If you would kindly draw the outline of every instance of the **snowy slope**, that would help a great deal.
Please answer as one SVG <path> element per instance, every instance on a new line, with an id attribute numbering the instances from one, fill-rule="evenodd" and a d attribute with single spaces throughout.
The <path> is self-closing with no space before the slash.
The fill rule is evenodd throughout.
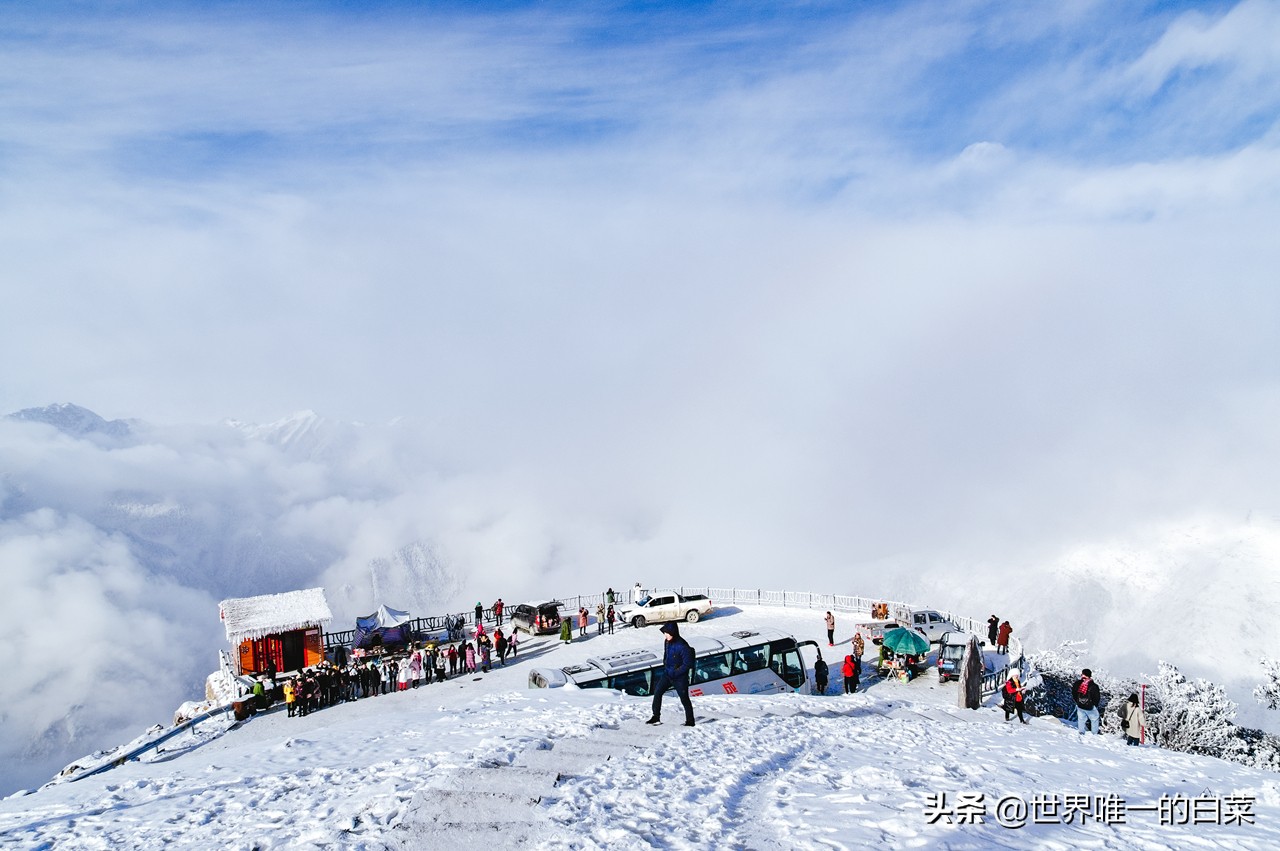
<path id="1" fill-rule="evenodd" d="M 954 687 L 925 676 L 910 684 L 873 682 L 853 696 L 710 697 L 695 699 L 700 725 L 647 727 L 648 701 L 599 691 L 529 690 L 523 684 L 534 665 L 563 665 L 611 650 L 658 643 L 656 630 L 626 630 L 561 646 L 551 638 L 529 640 L 509 668 L 324 710 L 302 720 L 269 713 L 211 740 L 190 739 L 150 763 L 132 763 L 98 776 L 0 801 L 0 844 L 16 847 L 427 848 L 443 847 L 648 848 L 859 848 L 885 844 L 919 847 L 1259 848 L 1280 846 L 1280 776 L 1227 763 L 1123 744 L 1112 737 L 1082 737 L 1052 718 L 1036 719 L 1028 726 L 1006 724 L 997 709 L 954 709 Z M 1107 820 L 1051 818 L 1020 828 L 999 825 L 995 817 L 1040 794 L 1047 804 L 1078 795 L 1114 796 Z M 757 609 L 717 615 L 685 631 L 713 635 L 747 627 L 774 626 L 817 639 L 821 613 Z M 929 809 L 954 808 L 962 795 L 984 794 L 986 823 L 932 824 Z M 1128 811 L 1126 824 L 1115 823 L 1117 800 L 1129 807 L 1158 806 L 1163 796 L 1176 816 L 1179 802 L 1198 801 L 1200 823 L 1164 824 L 1158 812 Z M 1225 824 L 1230 795 L 1246 796 L 1255 823 Z M 847 651 L 848 629 L 841 622 L 830 658 Z"/>

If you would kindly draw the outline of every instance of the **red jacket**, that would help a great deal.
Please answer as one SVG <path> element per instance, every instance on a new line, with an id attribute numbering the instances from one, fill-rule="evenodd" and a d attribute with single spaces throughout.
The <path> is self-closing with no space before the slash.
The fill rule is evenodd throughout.
<path id="1" fill-rule="evenodd" d="M 1007 645 L 1011 635 L 1012 629 L 1007 621 L 1000 626 L 997 640 L 997 644 L 1002 645 Z"/>

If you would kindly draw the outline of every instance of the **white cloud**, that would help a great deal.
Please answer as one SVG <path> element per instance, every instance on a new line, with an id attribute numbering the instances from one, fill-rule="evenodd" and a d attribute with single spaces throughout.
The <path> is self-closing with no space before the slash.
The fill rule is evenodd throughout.
<path id="1" fill-rule="evenodd" d="M 76 597 L 107 634 L 139 606 L 138 576 L 171 575 L 207 599 L 304 587 L 322 577 L 344 618 L 387 604 L 426 609 L 449 597 L 540 595 L 616 582 L 778 585 L 780 571 L 822 591 L 890 590 L 873 565 L 895 557 L 992 564 L 992 589 L 1012 563 L 1172 516 L 1238 516 L 1271 498 L 1277 373 L 1276 143 L 1264 114 L 1274 47 L 1271 7 L 1248 3 L 1218 19 L 1130 18 L 1107 3 L 993 15 L 988 4 L 879 11 L 776 31 L 766 22 L 634 31 L 610 44 L 594 15 L 364 19 L 351 26 L 213 15 L 73 23 L 26 14 L 32 38 L 7 40 L 1 106 L 0 272 L 6 309 L 0 320 L 0 411 L 70 399 L 108 416 L 168 421 L 269 420 L 307 407 L 341 420 L 400 424 L 323 432 L 307 454 L 214 427 L 154 428 L 135 446 L 111 450 L 0 422 L 0 493 L 10 541 L 34 541 L 24 525 L 49 509 L 62 555 L 22 558 L 68 572 L 90 552 L 123 584 Z M 1229 97 L 1189 84 L 1161 109 L 1156 94 L 1182 71 L 1209 63 L 1232 86 Z"/>
<path id="2" fill-rule="evenodd" d="M 1270 81 L 1273 90 L 1277 70 L 1280 66 L 1280 7 L 1267 0 L 1244 0 L 1219 17 L 1213 18 L 1196 11 L 1185 12 L 1168 29 L 1131 67 L 1130 72 L 1150 94 L 1155 92 L 1179 72 L 1218 67 L 1226 70 L 1227 82 L 1223 88 L 1232 89 L 1232 83 Z"/>

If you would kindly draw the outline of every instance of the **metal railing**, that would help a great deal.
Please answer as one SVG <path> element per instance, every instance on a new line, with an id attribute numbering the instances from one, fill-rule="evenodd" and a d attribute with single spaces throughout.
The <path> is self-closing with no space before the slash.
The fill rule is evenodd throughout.
<path id="1" fill-rule="evenodd" d="M 226 716 L 234 709 L 230 702 L 207 710 L 192 718 L 182 722 L 145 743 L 137 746 L 121 754 L 110 757 L 98 765 L 69 777 L 68 780 L 74 782 L 106 771 L 138 758 L 149 751 L 158 750 L 160 746 L 186 731 L 193 730 L 199 724 L 220 715 Z"/>

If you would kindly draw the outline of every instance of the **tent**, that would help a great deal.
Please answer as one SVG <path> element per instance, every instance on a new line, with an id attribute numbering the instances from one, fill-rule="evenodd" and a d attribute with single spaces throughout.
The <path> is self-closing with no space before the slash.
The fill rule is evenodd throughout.
<path id="1" fill-rule="evenodd" d="M 393 609 L 381 604 L 376 612 L 367 616 L 357 618 L 353 647 L 366 648 L 381 645 L 406 643 L 409 639 L 411 634 L 410 612 Z"/>

